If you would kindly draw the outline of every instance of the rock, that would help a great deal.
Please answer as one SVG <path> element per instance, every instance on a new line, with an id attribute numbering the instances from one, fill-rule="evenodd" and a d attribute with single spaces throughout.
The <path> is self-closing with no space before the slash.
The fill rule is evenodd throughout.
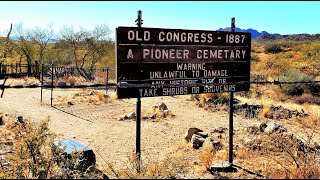
<path id="1" fill-rule="evenodd" d="M 193 148 L 198 149 L 202 146 L 205 140 L 206 139 L 196 134 L 193 134 L 191 139 L 191 143 Z"/>
<path id="2" fill-rule="evenodd" d="M 168 110 L 167 105 L 163 103 L 159 103 L 158 106 L 158 107 L 161 111 Z"/>
<path id="3" fill-rule="evenodd" d="M 136 117 L 136 113 L 135 112 L 131 112 L 127 115 L 128 119 L 134 119 Z"/>
<path id="4" fill-rule="evenodd" d="M 221 142 L 219 141 L 212 141 L 213 147 L 215 151 L 217 151 L 222 150 L 223 146 Z"/>
<path id="5" fill-rule="evenodd" d="M 197 134 L 199 132 L 203 132 L 203 131 L 197 128 L 189 128 L 189 129 L 185 134 L 185 139 L 189 142 L 190 142 L 193 135 L 193 134 Z"/>
<path id="6" fill-rule="evenodd" d="M 207 138 L 208 137 L 208 133 L 202 132 L 196 132 L 198 133 L 194 133 L 204 138 Z"/>
<path id="7" fill-rule="evenodd" d="M 90 91 L 88 92 L 87 92 L 83 95 L 86 96 L 91 96 L 96 94 L 96 92 L 94 91 Z"/>
<path id="8" fill-rule="evenodd" d="M 16 121 L 16 122 L 24 124 L 22 123 L 24 123 L 23 118 L 23 116 L 18 116 L 18 117 Z"/>
<path id="9" fill-rule="evenodd" d="M 166 116 L 170 113 L 170 110 L 166 109 L 168 110 L 164 110 L 163 112 L 165 117 Z"/>
<path id="10" fill-rule="evenodd" d="M 0 116 L 0 126 L 5 124 L 3 118 L 3 116 Z"/>
<path id="11" fill-rule="evenodd" d="M 266 122 L 262 122 L 262 124 L 261 122 L 259 126 L 260 132 L 264 132 L 266 127 L 267 127 L 267 126 Z"/>
<path id="12" fill-rule="evenodd" d="M 281 128 L 282 126 L 273 122 L 268 125 L 267 126 L 264 131 L 266 133 L 270 133 L 275 132 Z"/>
<path id="13" fill-rule="evenodd" d="M 209 146 L 207 145 L 211 146 L 213 151 L 217 151 L 222 150 L 222 146 L 223 147 L 221 142 L 217 141 L 216 141 L 212 138 L 206 138 L 203 144 L 203 146 Z"/>
<path id="14" fill-rule="evenodd" d="M 67 106 L 70 106 L 74 105 L 74 103 L 70 101 L 69 100 L 67 104 L 69 105 Z"/>
<path id="15" fill-rule="evenodd" d="M 210 168 L 212 171 L 223 172 L 237 172 L 237 169 L 236 168 L 232 166 L 232 164 L 227 161 L 219 161 L 214 163 L 213 163 Z"/>
<path id="16" fill-rule="evenodd" d="M 280 132 L 287 132 L 287 128 L 286 128 L 282 126 L 280 128 Z"/>
<path id="17" fill-rule="evenodd" d="M 119 120 L 124 120 L 128 119 L 127 115 L 121 115 L 119 118 Z"/>
<path id="18" fill-rule="evenodd" d="M 157 113 L 154 113 L 150 115 L 149 118 L 151 119 L 155 119 L 157 115 Z"/>

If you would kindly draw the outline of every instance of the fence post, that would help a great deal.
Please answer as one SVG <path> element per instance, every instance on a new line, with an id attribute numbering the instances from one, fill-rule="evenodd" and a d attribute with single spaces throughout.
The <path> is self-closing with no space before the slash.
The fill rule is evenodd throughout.
<path id="1" fill-rule="evenodd" d="M 106 96 L 108 92 L 108 88 L 109 80 L 108 82 L 109 76 L 109 67 L 107 67 L 107 71 L 105 72 L 107 72 L 106 77 Z"/>
<path id="2" fill-rule="evenodd" d="M 0 77 L 2 77 L 2 62 L 0 62 Z"/>
<path id="3" fill-rule="evenodd" d="M 51 106 L 53 106 L 53 77 L 54 71 L 53 64 L 51 64 L 51 73 L 52 71 L 51 76 Z"/>
<path id="4" fill-rule="evenodd" d="M 44 69 L 43 66 L 45 65 L 41 64 L 41 102 L 42 104 L 43 94 L 43 77 L 44 79 L 43 70 Z"/>

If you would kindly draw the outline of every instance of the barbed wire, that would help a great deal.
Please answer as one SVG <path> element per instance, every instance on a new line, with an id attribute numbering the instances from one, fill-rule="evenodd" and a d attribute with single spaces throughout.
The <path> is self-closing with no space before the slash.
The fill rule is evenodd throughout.
<path id="1" fill-rule="evenodd" d="M 80 88 L 101 87 L 109 87 L 130 88 L 140 88 L 156 86 L 167 87 L 190 87 L 205 86 L 220 85 L 224 85 L 253 84 L 273 84 L 277 85 L 286 84 L 311 84 L 320 83 L 320 81 L 309 81 L 291 82 L 283 81 L 283 82 L 274 80 L 276 81 L 268 81 L 264 82 L 250 81 L 230 82 L 224 83 L 203 83 L 181 84 L 173 84 L 167 83 L 161 84 L 157 83 L 153 84 L 148 83 L 134 84 L 125 82 L 117 83 L 102 84 L 80 85 L 50 85 L 40 85 L 36 84 L 24 85 L 10 85 L 0 84 L 0 89 L 4 89 L 15 88 L 19 89 L 20 88 L 60 88 L 65 89 Z"/>

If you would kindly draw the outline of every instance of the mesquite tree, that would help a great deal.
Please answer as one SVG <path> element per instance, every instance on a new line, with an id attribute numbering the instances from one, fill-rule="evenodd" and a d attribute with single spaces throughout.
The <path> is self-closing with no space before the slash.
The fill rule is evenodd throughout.
<path id="1" fill-rule="evenodd" d="M 110 38 L 110 32 L 109 28 L 105 25 L 97 25 L 93 30 L 89 30 L 82 28 L 78 32 L 72 27 L 64 27 L 60 33 L 59 41 L 56 45 L 56 48 L 68 49 L 72 55 L 74 64 L 77 70 L 80 74 L 82 76 L 88 80 L 93 80 L 93 70 L 98 61 L 102 59 L 113 47 L 112 44 L 113 44 Z"/>

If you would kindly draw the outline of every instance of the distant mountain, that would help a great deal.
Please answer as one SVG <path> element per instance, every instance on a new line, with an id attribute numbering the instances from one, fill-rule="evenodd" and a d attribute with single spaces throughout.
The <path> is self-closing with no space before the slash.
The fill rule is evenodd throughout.
<path id="1" fill-rule="evenodd" d="M 256 30 L 250 28 L 248 29 L 235 28 L 235 32 L 248 32 L 252 34 L 252 39 L 254 39 L 262 35 L 271 35 L 275 37 L 281 36 L 281 34 L 271 34 L 265 31 L 259 32 Z M 229 31 L 232 29 L 229 27 L 227 28 L 221 28 L 216 31 Z"/>
<path id="2" fill-rule="evenodd" d="M 14 41 L 18 41 L 20 39 L 16 36 L 10 36 L 10 39 Z M 49 39 L 48 43 L 55 43 L 59 41 L 56 39 Z"/>

